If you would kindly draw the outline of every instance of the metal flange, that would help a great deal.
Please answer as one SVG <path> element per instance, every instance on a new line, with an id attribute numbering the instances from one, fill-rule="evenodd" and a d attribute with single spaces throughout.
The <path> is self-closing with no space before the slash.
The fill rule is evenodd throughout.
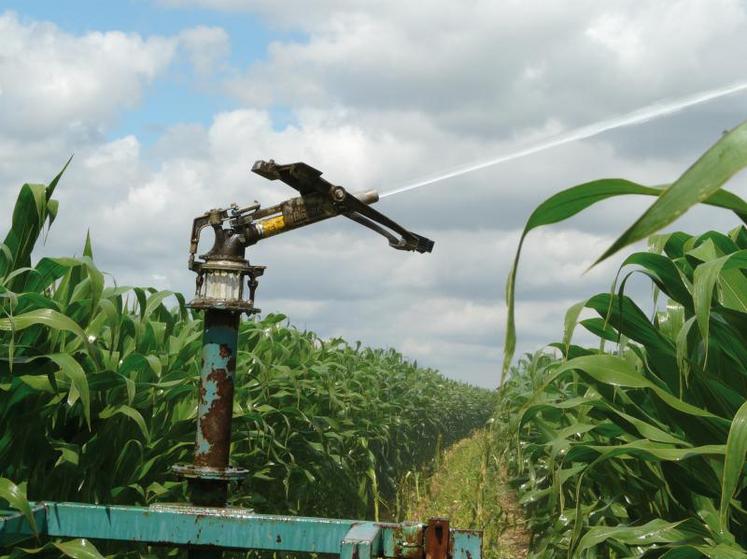
<path id="1" fill-rule="evenodd" d="M 189 479 L 214 480 L 219 481 L 239 481 L 247 477 L 250 472 L 246 469 L 233 467 L 221 468 L 202 466 L 196 466 L 192 464 L 179 464 L 172 466 L 172 471 L 178 476 L 182 478 Z"/>

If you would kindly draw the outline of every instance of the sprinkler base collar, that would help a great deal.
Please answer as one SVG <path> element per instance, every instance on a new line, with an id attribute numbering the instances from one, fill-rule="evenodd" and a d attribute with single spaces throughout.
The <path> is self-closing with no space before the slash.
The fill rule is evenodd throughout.
<path id="1" fill-rule="evenodd" d="M 202 466 L 197 466 L 190 464 L 177 464 L 172 467 L 172 471 L 181 478 L 223 481 L 237 481 L 242 480 L 248 476 L 249 472 L 247 469 L 233 467 L 221 468 Z"/>

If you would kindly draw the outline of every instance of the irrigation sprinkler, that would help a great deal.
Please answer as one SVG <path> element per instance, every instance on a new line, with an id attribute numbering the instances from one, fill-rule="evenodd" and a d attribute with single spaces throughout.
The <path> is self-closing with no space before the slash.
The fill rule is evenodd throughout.
<path id="1" fill-rule="evenodd" d="M 176 473 L 188 479 L 192 504 L 219 507 L 225 506 L 229 481 L 245 476 L 246 471 L 229 466 L 230 437 L 239 322 L 242 313 L 253 314 L 260 311 L 254 305 L 255 292 L 265 267 L 252 265 L 246 257 L 246 248 L 264 239 L 336 216 L 343 215 L 385 236 L 395 249 L 431 252 L 434 242 L 412 233 L 369 206 L 379 199 L 375 190 L 351 196 L 342 186 L 332 184 L 321 177 L 321 172 L 304 163 L 279 165 L 272 161 L 256 161 L 251 171 L 270 180 L 280 180 L 298 191 L 301 195 L 265 209 L 256 203 L 243 207 L 234 204 L 227 208 L 210 210 L 193 221 L 188 268 L 197 273 L 195 297 L 189 304 L 191 308 L 204 311 L 204 328 L 194 464 L 175 466 Z M 215 240 L 212 248 L 197 260 L 196 255 L 202 230 L 212 226 Z"/>
<path id="2" fill-rule="evenodd" d="M 229 483 L 247 476 L 248 471 L 230 466 L 230 439 L 239 326 L 242 314 L 256 314 L 255 293 L 265 267 L 252 265 L 244 254 L 247 248 L 264 239 L 336 216 L 344 216 L 384 236 L 394 249 L 431 253 L 434 242 L 411 232 L 369 206 L 379 199 L 376 191 L 354 194 L 321 178 L 322 173 L 304 163 L 279 165 L 274 162 L 257 161 L 252 170 L 265 178 L 285 182 L 301 195 L 263 210 L 258 203 L 211 210 L 193 220 L 188 267 L 197 274 L 195 296 L 189 307 L 205 312 L 194 459 L 191 465 L 174 465 L 175 474 L 187 480 L 191 504 L 160 504 L 144 507 L 48 502 L 32 503 L 31 513 L 0 510 L 0 547 L 12 545 L 35 536 L 84 538 L 187 547 L 190 559 L 215 559 L 226 549 L 333 554 L 345 559 L 481 559 L 482 534 L 478 531 L 452 529 L 447 519 L 433 518 L 426 523 L 390 523 L 256 514 L 253 510 L 227 507 Z M 196 255 L 203 228 L 212 227 L 216 239 L 211 249 L 197 259 Z"/>

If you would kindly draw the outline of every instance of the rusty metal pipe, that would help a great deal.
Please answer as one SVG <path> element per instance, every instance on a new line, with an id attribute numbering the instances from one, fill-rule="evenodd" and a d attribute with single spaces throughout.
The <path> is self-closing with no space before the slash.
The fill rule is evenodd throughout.
<path id="1" fill-rule="evenodd" d="M 189 480 L 190 500 L 195 506 L 226 507 L 229 481 L 225 475 L 228 469 L 229 462 L 237 349 L 240 313 L 228 310 L 206 309 L 204 317 L 204 327 L 198 405 L 197 430 L 194 454 L 194 470 L 201 473 Z M 187 559 L 220 559 L 223 553 L 216 549 L 190 545 Z"/>
<path id="2" fill-rule="evenodd" d="M 194 457 L 194 467 L 214 469 L 217 473 L 226 469 L 229 463 L 235 375 L 238 339 L 239 313 L 232 311 L 209 309 L 205 313 L 198 408 L 197 429 Z M 194 504 L 204 506 L 226 506 L 228 480 L 220 479 L 190 479 L 191 499 Z"/>

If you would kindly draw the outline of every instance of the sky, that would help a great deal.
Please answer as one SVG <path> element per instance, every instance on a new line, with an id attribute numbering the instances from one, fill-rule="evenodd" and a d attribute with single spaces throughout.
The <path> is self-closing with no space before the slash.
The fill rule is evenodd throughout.
<path id="1" fill-rule="evenodd" d="M 211 208 L 258 201 L 267 206 L 294 195 L 292 189 L 249 173 L 254 160 L 303 161 L 323 171 L 325 179 L 354 191 L 375 188 L 386 191 L 418 178 L 517 149 L 534 141 L 653 103 L 747 80 L 747 57 L 741 56 L 747 34 L 747 3 L 742 0 L 545 1 L 521 0 L 447 2 L 254 0 L 5 1 L 0 2 L 0 235 L 6 232 L 18 187 L 25 182 L 49 182 L 71 154 L 75 157 L 56 193 L 61 205 L 58 220 L 35 256 L 81 254 L 87 230 L 92 234 L 95 261 L 112 282 L 192 293 L 195 279 L 186 266 L 191 220 Z M 374 346 L 392 347 L 450 377 L 491 388 L 499 381 L 505 321 L 504 284 L 522 228 L 533 208 L 555 191 L 593 179 L 618 176 L 650 185 L 673 181 L 723 133 L 747 118 L 747 94 L 741 93 L 634 127 L 618 130 L 382 200 L 377 208 L 408 228 L 436 240 L 433 254 L 423 255 L 391 250 L 384 239 L 347 220 L 335 219 L 265 241 L 248 252 L 251 263 L 269 266 L 257 292 L 257 304 L 266 312 L 284 312 L 297 327 Z M 584 272 L 651 201 L 616 199 L 564 223 L 530 233 L 520 265 L 517 292 L 518 352 L 532 351 L 561 338 L 566 308 L 610 287 L 624 254 Z M 727 212 L 697 207 L 669 228 L 697 233 L 734 227 L 738 221 Z M 640 278 L 629 287 L 646 300 L 650 286 Z M 747 197 L 743 175 L 727 185 L 734 192 Z"/>

